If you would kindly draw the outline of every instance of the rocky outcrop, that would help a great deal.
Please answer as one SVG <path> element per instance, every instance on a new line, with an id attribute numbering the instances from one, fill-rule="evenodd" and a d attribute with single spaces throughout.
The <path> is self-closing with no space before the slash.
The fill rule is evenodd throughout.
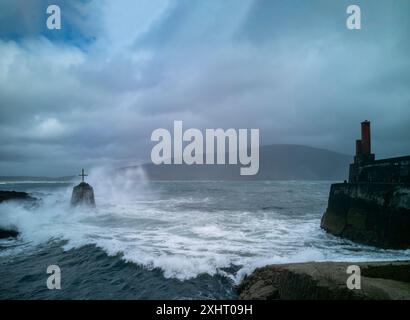
<path id="1" fill-rule="evenodd" d="M 13 230 L 6 230 L 0 229 L 0 239 L 13 238 L 17 238 L 19 234 L 17 231 Z"/>
<path id="2" fill-rule="evenodd" d="M 333 300 L 337 299 L 370 300 L 395 300 L 410 299 L 410 261 L 403 262 L 381 262 L 359 263 L 343 263 L 333 262 L 274 265 L 264 267 L 256 270 L 249 276 L 245 278 L 237 288 L 239 299 L 248 300 L 267 300 L 271 299 L 286 300 L 300 299 L 305 300 Z M 346 274 L 348 265 L 356 265 L 360 267 L 361 273 L 361 289 L 349 290 L 346 283 L 350 274 Z"/>
<path id="3" fill-rule="evenodd" d="M 0 191 L 0 203 L 4 201 L 13 200 L 22 200 L 35 201 L 36 199 L 30 196 L 28 193 L 24 192 L 6 191 Z"/>
<path id="4" fill-rule="evenodd" d="M 382 248 L 403 249 L 410 248 L 410 185 L 406 184 L 378 183 L 346 183 L 332 185 L 330 192 L 328 206 L 326 211 L 322 218 L 321 227 L 332 234 L 346 238 L 360 243 L 377 246 Z"/>
<path id="5" fill-rule="evenodd" d="M 94 191 L 90 184 L 83 182 L 73 188 L 73 191 L 71 201 L 71 205 L 74 206 L 79 206 L 83 205 L 86 206 L 95 207 L 96 203 L 95 205 Z"/>

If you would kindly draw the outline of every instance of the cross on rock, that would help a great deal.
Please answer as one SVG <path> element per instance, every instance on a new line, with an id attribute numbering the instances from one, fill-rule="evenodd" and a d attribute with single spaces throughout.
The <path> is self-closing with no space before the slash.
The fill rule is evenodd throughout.
<path id="1" fill-rule="evenodd" d="M 84 182 L 84 177 L 88 176 L 88 175 L 84 173 L 84 169 L 82 169 L 82 173 L 78 176 L 82 177 L 82 182 Z"/>
<path id="2" fill-rule="evenodd" d="M 91 185 L 87 183 L 84 182 L 84 178 L 89 175 L 85 174 L 84 170 L 83 168 L 80 175 L 78 175 L 82 178 L 82 182 L 76 186 L 73 187 L 73 190 L 71 200 L 71 206 L 75 207 L 77 206 L 84 205 L 95 208 L 96 204 L 95 203 L 94 191 Z"/>

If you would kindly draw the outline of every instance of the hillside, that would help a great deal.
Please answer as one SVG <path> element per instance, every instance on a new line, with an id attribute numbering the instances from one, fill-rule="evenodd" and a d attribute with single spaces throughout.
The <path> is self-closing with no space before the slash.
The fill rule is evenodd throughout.
<path id="1" fill-rule="evenodd" d="M 343 180 L 348 178 L 348 166 L 352 160 L 351 156 L 327 150 L 298 145 L 270 145 L 260 147 L 260 169 L 257 175 L 248 177 L 240 176 L 239 172 L 241 165 L 162 165 L 158 166 L 151 164 L 147 164 L 143 165 L 148 178 L 154 180 Z"/>

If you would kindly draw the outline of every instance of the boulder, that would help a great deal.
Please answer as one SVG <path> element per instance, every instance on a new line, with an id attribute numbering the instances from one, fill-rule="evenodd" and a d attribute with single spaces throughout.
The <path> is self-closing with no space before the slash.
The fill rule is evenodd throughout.
<path id="1" fill-rule="evenodd" d="M 84 206 L 95 207 L 96 203 L 95 204 L 94 191 L 92 187 L 92 186 L 87 183 L 83 182 L 73 188 L 71 203 L 72 206 Z"/>

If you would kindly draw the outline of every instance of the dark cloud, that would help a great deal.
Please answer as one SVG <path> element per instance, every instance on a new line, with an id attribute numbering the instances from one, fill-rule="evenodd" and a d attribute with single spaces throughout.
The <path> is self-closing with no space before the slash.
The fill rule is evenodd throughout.
<path id="1" fill-rule="evenodd" d="M 24 1 L 7 2 L 0 4 L 0 87 L 0 175 L 14 174 L 61 175 L 71 174 L 82 166 L 105 165 L 121 166 L 148 160 L 151 146 L 150 133 L 160 127 L 171 128 L 174 120 L 183 120 L 185 127 L 210 128 L 260 128 L 262 143 L 288 143 L 305 144 L 351 154 L 354 150 L 354 141 L 359 135 L 359 122 L 365 119 L 373 120 L 374 149 L 378 156 L 408 155 L 410 108 L 410 62 L 409 58 L 410 4 L 407 0 L 387 1 L 355 1 L 363 10 L 362 31 L 348 31 L 345 26 L 347 1 L 269 1 L 172 1 L 124 0 L 116 2 L 98 1 L 72 1 L 61 9 L 66 18 L 65 28 L 58 38 L 44 30 L 43 9 L 47 1 L 30 1 L 30 10 L 24 10 L 24 20 L 18 20 Z"/>

